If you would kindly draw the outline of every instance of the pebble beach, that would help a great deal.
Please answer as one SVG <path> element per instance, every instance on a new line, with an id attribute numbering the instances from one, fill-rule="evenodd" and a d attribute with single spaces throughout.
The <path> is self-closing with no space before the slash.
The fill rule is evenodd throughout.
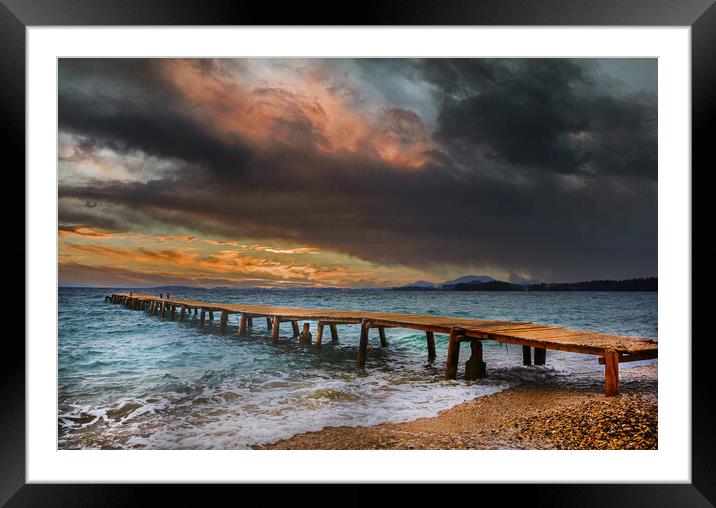
<path id="1" fill-rule="evenodd" d="M 327 427 L 320 431 L 300 434 L 256 449 L 328 449 L 339 450 L 362 449 L 551 449 L 584 450 L 629 449 L 646 450 L 658 447 L 657 363 L 623 368 L 621 394 L 615 397 L 605 397 L 597 381 L 574 386 L 545 383 L 536 385 L 526 384 L 491 395 L 470 400 L 442 412 L 436 417 L 418 419 L 413 421 L 362 427 Z"/>

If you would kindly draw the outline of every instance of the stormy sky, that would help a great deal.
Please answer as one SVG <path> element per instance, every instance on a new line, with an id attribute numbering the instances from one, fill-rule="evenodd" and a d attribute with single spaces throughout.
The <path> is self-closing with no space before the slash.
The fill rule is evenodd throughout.
<path id="1" fill-rule="evenodd" d="M 119 286 L 178 284 L 248 286 L 392 286 L 423 279 L 438 282 L 466 274 L 486 274 L 502 280 L 522 278 L 563 281 L 650 276 L 657 274 L 657 63 L 646 59 L 258 59 L 60 59 L 58 96 L 59 274 L 61 284 Z"/>

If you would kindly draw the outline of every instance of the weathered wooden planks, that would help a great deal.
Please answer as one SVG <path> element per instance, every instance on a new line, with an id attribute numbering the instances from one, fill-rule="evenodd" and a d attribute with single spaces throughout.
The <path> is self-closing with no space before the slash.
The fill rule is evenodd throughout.
<path id="1" fill-rule="evenodd" d="M 481 340 L 492 340 L 523 346 L 523 364 L 532 364 L 531 352 L 533 348 L 535 365 L 544 365 L 547 349 L 595 355 L 605 366 L 605 393 L 618 394 L 618 363 L 658 357 L 658 345 L 653 340 L 551 326 L 537 323 L 471 319 L 447 316 L 347 310 L 312 309 L 243 304 L 227 304 L 189 300 L 130 293 L 108 295 L 104 300 L 136 310 L 144 309 L 154 314 L 158 313 L 163 317 L 168 313 L 172 320 L 176 320 L 177 306 L 180 310 L 179 320 L 184 321 L 187 313 L 200 311 L 200 325 L 204 324 L 207 311 L 212 322 L 214 312 L 220 312 L 219 330 L 225 332 L 230 314 L 241 314 L 238 335 L 245 335 L 248 327 L 252 327 L 252 317 L 264 317 L 271 332 L 273 344 L 278 344 L 280 322 L 290 322 L 294 336 L 298 336 L 298 321 L 318 321 L 316 344 L 321 345 L 325 325 L 329 325 L 332 341 L 338 341 L 337 324 L 361 324 L 361 330 L 357 363 L 362 368 L 366 362 L 370 328 L 378 328 L 381 346 L 388 346 L 384 328 L 399 327 L 423 331 L 426 335 L 429 362 L 436 358 L 434 333 L 449 334 L 448 357 L 445 376 L 455 380 L 458 366 L 459 346 L 462 341 L 470 341 L 473 353 L 465 374 L 469 378 L 480 377 L 482 367 Z"/>
<path id="2" fill-rule="evenodd" d="M 330 325 L 333 339 L 337 338 L 336 324 L 361 324 L 365 319 L 370 328 L 403 327 L 427 332 L 449 334 L 453 327 L 464 329 L 464 337 L 486 339 L 515 343 L 535 347 L 598 355 L 603 356 L 605 350 L 612 349 L 623 355 L 630 355 L 640 352 L 652 352 L 658 350 L 656 342 L 648 339 L 618 336 L 590 331 L 576 330 L 527 322 L 511 322 L 491 320 L 479 320 L 445 316 L 342 310 L 312 309 L 262 306 L 245 304 L 226 304 L 176 299 L 161 299 L 155 295 L 132 295 L 112 295 L 112 299 L 124 303 L 139 301 L 157 301 L 176 313 L 176 306 L 196 308 L 209 313 L 213 320 L 213 312 L 240 313 L 248 316 L 265 316 L 268 321 L 277 316 L 283 321 L 296 321 L 300 320 L 319 321 Z M 296 322 L 294 334 L 298 327 Z"/>

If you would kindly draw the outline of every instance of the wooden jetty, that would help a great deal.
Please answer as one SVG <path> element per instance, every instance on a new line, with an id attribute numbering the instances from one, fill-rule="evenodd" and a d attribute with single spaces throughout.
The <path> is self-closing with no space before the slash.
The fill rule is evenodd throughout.
<path id="1" fill-rule="evenodd" d="M 629 337 L 543 325 L 537 323 L 471 319 L 447 316 L 344 310 L 313 309 L 241 304 L 231 304 L 162 297 L 146 294 L 123 293 L 106 296 L 105 300 L 132 309 L 141 310 L 182 322 L 190 312 L 197 316 L 200 325 L 204 325 L 207 317 L 213 321 L 215 312 L 219 314 L 219 328 L 222 333 L 227 329 L 229 314 L 240 314 L 237 334 L 243 337 L 255 318 L 265 318 L 267 329 L 271 329 L 272 343 L 278 344 L 280 322 L 292 322 L 293 337 L 299 336 L 299 321 L 317 322 L 316 345 L 320 346 L 323 340 L 324 327 L 328 326 L 332 340 L 338 340 L 337 324 L 360 324 L 360 334 L 357 363 L 362 369 L 365 365 L 370 329 L 378 329 L 381 347 L 387 347 L 386 328 L 403 328 L 425 331 L 429 362 L 436 359 L 434 333 L 449 334 L 448 350 L 445 375 L 449 379 L 455 379 L 458 371 L 460 343 L 468 341 L 471 345 L 471 356 L 465 365 L 465 377 L 470 380 L 486 376 L 486 368 L 482 353 L 482 340 L 490 340 L 523 346 L 523 365 L 545 365 L 547 349 L 593 355 L 605 366 L 605 393 L 608 397 L 619 393 L 618 363 L 657 358 L 659 345 L 651 339 Z"/>

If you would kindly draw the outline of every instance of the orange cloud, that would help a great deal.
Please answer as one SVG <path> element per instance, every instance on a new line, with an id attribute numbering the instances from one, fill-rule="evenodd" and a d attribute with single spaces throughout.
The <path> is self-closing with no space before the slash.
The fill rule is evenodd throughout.
<path id="1" fill-rule="evenodd" d="M 127 233 L 107 232 L 99 231 L 96 229 L 84 226 L 60 226 L 58 230 L 58 236 L 61 238 L 74 237 L 98 239 L 123 239 L 127 238 Z"/>
<path id="2" fill-rule="evenodd" d="M 350 269 L 339 267 L 326 267 L 310 264 L 297 264 L 271 259 L 244 255 L 234 250 L 224 250 L 208 255 L 169 249 L 159 250 L 151 250 L 144 248 L 134 248 L 116 247 L 93 244 L 72 244 L 64 246 L 62 262 L 67 263 L 82 260 L 84 265 L 103 267 L 113 266 L 143 273 L 154 273 L 158 270 L 191 279 L 198 277 L 228 277 L 236 281 L 243 281 L 250 277 L 266 281 L 316 284 L 321 285 L 327 283 L 336 284 L 364 278 L 367 273 L 352 273 Z"/>
<path id="3" fill-rule="evenodd" d="M 252 245 L 251 247 L 253 250 L 271 253 L 280 254 L 310 254 L 314 255 L 320 253 L 317 249 L 310 247 L 290 248 L 292 249 L 284 248 L 286 249 L 274 248 L 258 245 Z"/>
<path id="4" fill-rule="evenodd" d="M 294 73 L 284 72 L 281 78 L 269 77 L 252 84 L 243 77 L 231 72 L 215 72 L 209 76 L 194 60 L 169 60 L 164 63 L 163 72 L 187 102 L 187 112 L 197 118 L 217 136 L 226 139 L 237 134 L 258 143 L 276 140 L 291 144 L 305 143 L 307 139 L 320 151 L 333 154 L 343 152 L 358 153 L 379 158 L 388 163 L 404 167 L 419 168 L 427 162 L 425 152 L 434 148 L 430 135 L 418 116 L 411 112 L 395 108 L 385 108 L 378 118 L 371 120 L 359 112 L 352 110 L 342 95 L 318 73 L 307 71 Z"/>
<path id="5" fill-rule="evenodd" d="M 333 252 L 320 250 L 312 246 L 277 243 L 264 244 L 225 240 L 207 239 L 192 235 L 151 235 L 132 232 L 114 232 L 78 225 L 59 227 L 59 264 L 63 274 L 62 283 L 89 283 L 93 281 L 104 284 L 112 280 L 117 284 L 146 281 L 170 281 L 193 284 L 224 284 L 262 286 L 335 286 L 344 287 L 393 285 L 398 281 L 409 281 L 428 278 L 424 273 L 403 267 L 385 267 Z M 97 270 L 97 277 L 92 276 L 92 270 Z"/>

